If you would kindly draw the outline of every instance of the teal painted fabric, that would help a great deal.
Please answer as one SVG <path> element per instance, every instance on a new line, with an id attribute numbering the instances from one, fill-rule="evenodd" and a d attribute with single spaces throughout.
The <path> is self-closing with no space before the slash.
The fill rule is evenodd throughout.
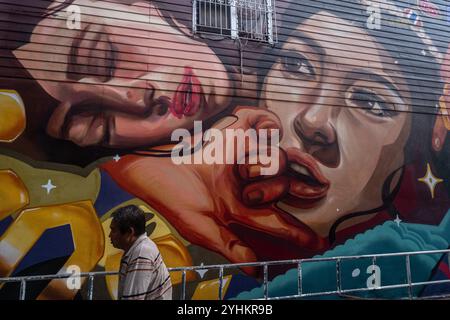
<path id="1" fill-rule="evenodd" d="M 315 258 L 389 253 L 448 249 L 450 245 L 450 209 L 439 226 L 406 223 L 390 221 L 358 235 L 353 239 L 347 241 L 322 255 L 315 256 Z M 372 288 L 377 285 L 386 286 L 390 285 L 407 284 L 406 257 L 383 257 L 377 259 L 374 265 L 371 258 L 364 258 L 356 260 L 343 260 L 341 264 L 341 289 Z M 303 294 L 337 290 L 336 262 L 332 261 L 325 262 L 312 262 L 303 264 Z M 294 295 L 298 293 L 298 275 L 296 267 L 273 279 L 269 284 L 269 297 Z M 428 280 L 433 269 L 441 258 L 442 254 L 433 254 L 431 255 L 417 255 L 410 258 L 412 282 L 419 282 Z M 350 295 L 364 298 L 388 298 L 386 299 L 408 297 L 408 288 L 403 288 L 383 290 L 373 290 L 362 292 L 354 292 Z M 263 297 L 263 288 L 259 287 L 247 292 L 242 292 L 235 299 L 255 299 Z M 413 287 L 412 294 L 417 297 L 424 286 Z M 314 298 L 329 299 L 335 299 L 339 296 L 322 296 Z"/>

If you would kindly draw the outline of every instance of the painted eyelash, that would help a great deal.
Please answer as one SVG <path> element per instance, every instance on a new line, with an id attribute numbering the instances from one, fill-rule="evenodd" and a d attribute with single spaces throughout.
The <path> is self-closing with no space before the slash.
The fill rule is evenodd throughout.
<path id="1" fill-rule="evenodd" d="M 381 107 L 379 109 L 369 108 L 363 108 L 366 110 L 377 116 L 383 117 L 384 116 L 392 116 L 396 114 L 395 111 L 395 104 L 394 106 L 393 104 L 394 108 L 386 108 L 381 106 L 390 104 L 386 102 L 376 94 L 370 91 L 361 89 L 357 90 L 353 91 L 350 97 L 348 98 L 355 100 L 369 103 L 375 101 L 374 104 L 378 103 Z M 368 95 L 375 98 L 374 100 L 363 99 L 363 98 L 359 99 L 355 99 L 355 95 L 363 95 L 367 96 Z M 382 112 L 382 114 L 377 114 L 371 111 L 378 110 Z"/>
<path id="2" fill-rule="evenodd" d="M 295 57 L 294 55 L 290 56 L 286 56 L 282 58 L 282 62 L 285 67 L 288 66 L 296 66 L 301 67 L 296 64 L 288 63 L 288 59 L 294 59 L 302 61 L 310 71 L 310 76 L 315 76 L 316 74 L 314 70 L 314 67 L 308 62 L 307 58 L 300 54 L 295 54 Z"/>

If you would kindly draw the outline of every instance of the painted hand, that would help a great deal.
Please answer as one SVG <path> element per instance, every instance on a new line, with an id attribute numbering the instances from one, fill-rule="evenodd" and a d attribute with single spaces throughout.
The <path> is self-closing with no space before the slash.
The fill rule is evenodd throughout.
<path id="1" fill-rule="evenodd" d="M 161 214 L 190 242 L 221 254 L 234 263 L 283 258 L 289 248 L 312 248 L 316 251 L 323 247 L 323 239 L 318 238 L 313 231 L 290 216 L 277 209 L 273 203 L 285 195 L 289 187 L 288 180 L 279 174 L 286 167 L 286 156 L 282 150 L 275 150 L 279 146 L 270 146 L 271 152 L 277 155 L 278 169 L 268 175 L 261 175 L 261 169 L 268 166 L 260 163 L 248 164 L 193 164 L 175 165 L 171 158 L 132 156 L 123 157 L 119 162 L 110 162 L 103 165 L 104 169 L 125 189 L 148 203 Z M 265 110 L 254 108 L 242 107 L 236 109 L 231 123 L 224 120 L 213 127 L 223 132 L 227 129 L 257 130 L 264 129 L 281 129 L 281 124 L 275 115 Z M 240 146 L 230 143 L 224 142 L 224 154 L 229 155 L 232 150 L 236 151 Z M 245 149 L 244 157 L 249 159 L 256 154 L 249 143 Z M 251 273 L 257 272 L 253 267 L 244 270 Z M 238 160 L 237 152 L 234 152 L 234 160 Z"/>

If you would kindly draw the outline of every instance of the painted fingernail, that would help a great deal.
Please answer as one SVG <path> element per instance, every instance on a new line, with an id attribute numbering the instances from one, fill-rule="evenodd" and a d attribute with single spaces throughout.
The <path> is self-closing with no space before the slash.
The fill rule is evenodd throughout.
<path id="1" fill-rule="evenodd" d="M 249 166 L 247 171 L 249 179 L 250 178 L 252 178 L 260 176 L 260 168 L 261 167 L 253 165 L 255 166 Z"/>

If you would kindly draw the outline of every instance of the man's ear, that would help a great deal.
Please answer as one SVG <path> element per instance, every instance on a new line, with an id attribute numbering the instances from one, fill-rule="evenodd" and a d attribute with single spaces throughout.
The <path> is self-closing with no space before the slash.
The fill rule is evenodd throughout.
<path id="1" fill-rule="evenodd" d="M 130 227 L 129 230 L 131 236 L 134 237 L 136 236 L 136 233 L 134 228 L 132 227 Z"/>

